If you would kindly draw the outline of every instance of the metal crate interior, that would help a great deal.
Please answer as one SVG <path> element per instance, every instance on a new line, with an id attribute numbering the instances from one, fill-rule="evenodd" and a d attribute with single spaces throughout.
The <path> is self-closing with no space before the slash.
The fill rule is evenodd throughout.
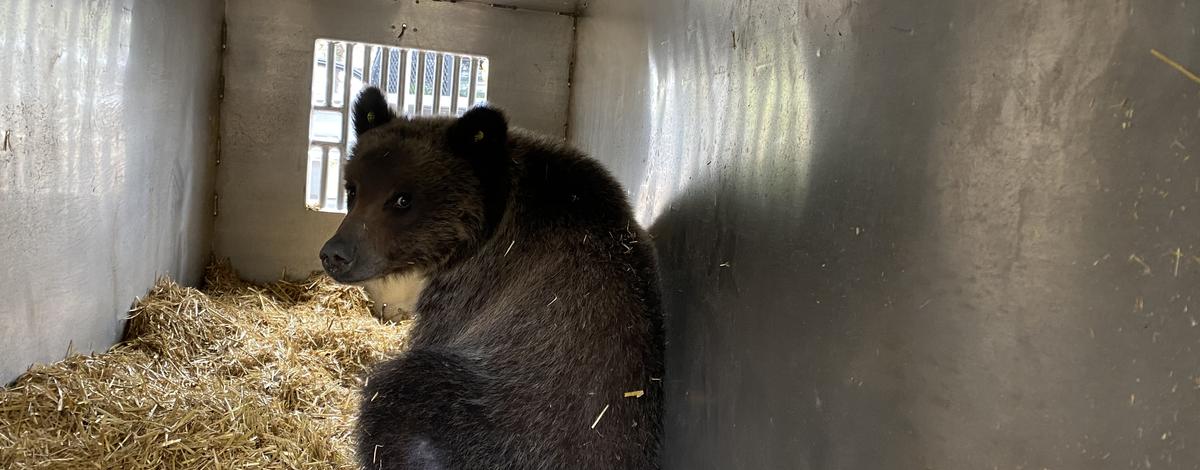
<path id="1" fill-rule="evenodd" d="M 121 338 L 128 307 L 163 275 L 194 287 L 210 258 L 226 259 L 250 281 L 298 278 L 320 269 L 317 253 L 346 210 L 340 171 L 353 140 L 347 107 L 363 85 L 379 85 L 399 114 L 455 115 L 482 101 L 503 108 L 512 123 L 579 147 L 603 163 L 622 184 L 658 251 L 668 319 L 664 469 L 1200 468 L 1200 278 L 1200 2 L 967 2 L 940 0 L 498 0 L 494 2 L 359 0 L 8 0 L 0 4 L 0 174 L 0 378 L 9 383 L 33 364 L 61 360 L 64 351 L 102 352 Z"/>

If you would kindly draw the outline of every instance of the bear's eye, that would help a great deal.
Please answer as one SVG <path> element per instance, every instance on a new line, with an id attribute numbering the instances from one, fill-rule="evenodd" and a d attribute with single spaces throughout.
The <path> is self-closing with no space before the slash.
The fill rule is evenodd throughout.
<path id="1" fill-rule="evenodd" d="M 347 201 L 353 201 L 357 193 L 355 185 L 348 184 L 345 186 Z"/>
<path id="2" fill-rule="evenodd" d="M 394 197 L 393 203 L 393 207 L 397 209 L 406 209 L 411 207 L 412 202 L 412 198 L 410 194 L 406 193 L 400 193 Z"/>

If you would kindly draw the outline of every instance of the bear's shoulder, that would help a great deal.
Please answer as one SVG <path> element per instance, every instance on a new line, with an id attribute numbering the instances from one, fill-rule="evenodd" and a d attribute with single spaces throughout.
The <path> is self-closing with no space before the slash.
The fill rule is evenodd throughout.
<path id="1" fill-rule="evenodd" d="M 529 216 L 604 225 L 623 226 L 631 222 L 632 216 L 625 192 L 610 172 L 597 160 L 560 141 L 526 132 L 514 132 L 512 143 L 512 156 L 515 167 L 513 203 L 517 204 L 517 210 Z"/>

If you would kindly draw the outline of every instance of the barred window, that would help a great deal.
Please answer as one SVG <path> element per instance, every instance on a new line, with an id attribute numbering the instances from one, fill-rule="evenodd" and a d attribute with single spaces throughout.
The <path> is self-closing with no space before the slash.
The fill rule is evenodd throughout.
<path id="1" fill-rule="evenodd" d="M 341 179 L 347 153 L 355 141 L 350 110 L 354 98 L 364 86 L 374 85 L 382 89 L 392 108 L 405 115 L 461 115 L 471 107 L 487 99 L 488 61 L 487 57 L 324 39 L 315 41 L 313 61 L 312 93 L 307 162 L 306 206 L 313 210 L 329 212 L 346 212 L 346 201 Z"/>

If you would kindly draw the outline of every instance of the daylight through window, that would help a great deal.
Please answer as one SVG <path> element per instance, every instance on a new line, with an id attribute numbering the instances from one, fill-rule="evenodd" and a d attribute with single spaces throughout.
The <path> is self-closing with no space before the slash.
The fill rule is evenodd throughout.
<path id="1" fill-rule="evenodd" d="M 375 85 L 383 91 L 393 109 L 404 115 L 460 115 L 476 104 L 487 100 L 488 59 L 484 57 L 324 39 L 315 41 L 313 61 L 312 92 L 307 163 L 306 206 L 313 210 L 343 213 L 347 208 L 342 181 L 342 169 L 349 150 L 355 141 L 349 110 L 357 93 L 365 86 Z"/>

